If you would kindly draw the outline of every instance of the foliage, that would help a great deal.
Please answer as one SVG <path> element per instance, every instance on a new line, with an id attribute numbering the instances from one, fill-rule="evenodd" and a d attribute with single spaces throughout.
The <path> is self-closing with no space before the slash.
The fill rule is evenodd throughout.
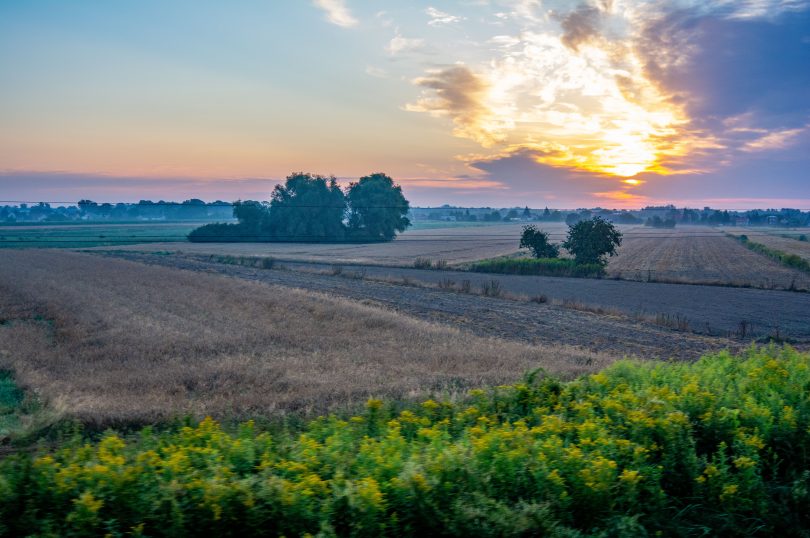
<path id="1" fill-rule="evenodd" d="M 208 224 L 192 231 L 187 238 L 194 242 L 280 241 L 295 242 L 385 241 L 393 239 L 397 232 L 404 231 L 411 223 L 405 216 L 409 210 L 409 204 L 391 178 L 381 173 L 366 176 L 349 186 L 345 194 L 338 185 L 336 178 L 300 172 L 289 175 L 284 184 L 275 186 L 269 205 L 254 201 L 235 202 L 233 213 L 239 224 Z"/>
<path id="2" fill-rule="evenodd" d="M 400 186 L 394 184 L 392 178 L 382 173 L 376 173 L 361 178 L 358 182 L 349 184 L 346 194 L 349 211 L 348 226 L 349 232 L 353 238 L 388 241 L 393 239 L 397 232 L 403 232 L 411 223 L 406 216 L 410 209 L 409 203 L 403 195 Z"/>
<path id="3" fill-rule="evenodd" d="M 56 452 L 13 456 L 0 462 L 0 532 L 9 535 L 152 535 L 290 536 L 513 535 L 583 536 L 712 535 L 736 536 L 805 535 L 810 529 L 810 442 L 809 355 L 774 347 L 748 350 L 742 358 L 723 353 L 692 363 L 649 363 L 622 361 L 600 373 L 565 384 L 532 372 L 523 383 L 470 392 L 465 401 L 429 401 L 406 409 L 371 399 L 362 414 L 346 419 L 330 416 L 314 420 L 300 430 L 290 427 L 267 433 L 246 422 L 230 434 L 212 420 L 162 433 L 148 428 L 129 440 L 109 431 L 98 443 L 75 440 Z"/>
<path id="4" fill-rule="evenodd" d="M 787 267 L 797 269 L 806 272 L 810 272 L 810 262 L 798 255 L 788 253 L 768 247 L 765 245 L 752 241 L 745 235 L 739 235 L 738 240 L 750 250 L 765 255 Z"/>
<path id="5" fill-rule="evenodd" d="M 328 178 L 301 172 L 287 177 L 284 185 L 276 185 L 271 197 L 270 212 L 267 222 L 268 231 L 275 240 L 284 241 L 331 241 L 342 240 L 345 236 L 345 228 L 343 224 L 346 208 L 345 196 L 334 177 Z"/>
<path id="6" fill-rule="evenodd" d="M 673 218 L 662 219 L 658 216 L 653 216 L 655 217 L 649 218 L 645 222 L 645 226 L 657 228 L 675 228 L 676 222 Z"/>
<path id="7" fill-rule="evenodd" d="M 599 217 L 577 222 L 569 228 L 567 239 L 561 245 L 572 254 L 578 264 L 593 264 L 606 265 L 606 257 L 615 255 L 617 247 L 621 245 L 622 235 L 613 224 Z"/>
<path id="8" fill-rule="evenodd" d="M 599 264 L 577 264 L 574 260 L 554 258 L 494 258 L 473 263 L 468 269 L 473 272 L 492 273 L 570 277 L 600 277 L 604 275 L 604 267 Z"/>
<path id="9" fill-rule="evenodd" d="M 520 248 L 528 248 L 535 258 L 557 258 L 559 255 L 559 246 L 549 243 L 549 234 L 532 225 L 525 225 L 523 229 L 520 241 Z"/>

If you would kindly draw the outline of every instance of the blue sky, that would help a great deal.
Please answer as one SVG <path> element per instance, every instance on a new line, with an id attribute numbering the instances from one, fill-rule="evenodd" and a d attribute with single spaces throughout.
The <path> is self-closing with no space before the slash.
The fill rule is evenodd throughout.
<path id="1" fill-rule="evenodd" d="M 660 202 L 731 207 L 810 206 L 810 3 L 798 0 L 640 1 L 462 0 L 445 2 L 332 0 L 298 1 L 27 1 L 0 2 L 0 198 L 70 200 L 83 197 L 114 201 L 147 198 L 267 198 L 272 185 L 294 170 L 336 175 L 345 182 L 377 170 L 391 174 L 416 204 L 634 207 Z"/>

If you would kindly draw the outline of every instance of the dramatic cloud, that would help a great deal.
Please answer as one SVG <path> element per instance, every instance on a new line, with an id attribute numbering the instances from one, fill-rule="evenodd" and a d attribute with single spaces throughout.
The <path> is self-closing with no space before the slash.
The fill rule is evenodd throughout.
<path id="1" fill-rule="evenodd" d="M 354 18 L 346 5 L 344 0 L 315 0 L 314 2 L 316 6 L 322 9 L 326 14 L 327 20 L 333 24 L 343 27 L 351 27 L 357 25 L 358 21 Z"/>
<path id="2" fill-rule="evenodd" d="M 494 133 L 499 130 L 495 125 L 488 125 L 488 118 L 492 117 L 483 102 L 488 87 L 482 79 L 465 66 L 454 66 L 439 70 L 434 70 L 426 76 L 415 80 L 416 84 L 430 91 L 414 104 L 407 105 L 407 109 L 411 111 L 426 112 L 436 116 L 450 117 L 455 125 L 455 135 L 473 139 L 487 146 L 499 141 L 500 137 Z"/>
<path id="3" fill-rule="evenodd" d="M 569 14 L 562 20 L 561 25 L 564 32 L 561 39 L 564 44 L 572 49 L 577 50 L 580 44 L 585 42 L 594 37 L 599 35 L 599 24 L 600 10 L 594 6 L 582 5 L 579 8 Z"/>

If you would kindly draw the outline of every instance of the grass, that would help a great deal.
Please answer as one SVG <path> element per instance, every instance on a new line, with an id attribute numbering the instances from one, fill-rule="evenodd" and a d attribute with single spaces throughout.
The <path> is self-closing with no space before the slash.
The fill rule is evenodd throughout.
<path id="1" fill-rule="evenodd" d="M 519 371 L 541 366 L 563 377 L 572 377 L 611 362 L 613 357 L 570 346 L 533 346 L 512 341 L 477 337 L 373 306 L 299 290 L 64 251 L 0 251 L 0 313 L 16 322 L 0 325 L 0 367 L 13 372 L 20 388 L 38 394 L 47 405 L 58 404 L 68 415 L 99 427 L 134 423 L 147 424 L 184 414 L 199 418 L 209 415 L 222 418 L 268 414 L 280 416 L 290 412 L 316 413 L 350 406 L 369 397 L 414 398 L 437 391 L 451 393 L 482 384 L 512 382 Z M 36 322 L 37 315 L 49 323 Z"/>
<path id="2" fill-rule="evenodd" d="M 600 277 L 604 275 L 604 268 L 597 264 L 576 264 L 572 259 L 548 259 L 501 257 L 482 261 L 470 264 L 469 270 L 474 272 L 491 273 L 569 277 Z"/>
<path id="3" fill-rule="evenodd" d="M 59 449 L 0 461 L 0 521 L 6 534 L 66 535 L 371 536 L 535 536 L 573 537 L 606 536 L 803 536 L 810 532 L 810 405 L 805 388 L 810 384 L 810 356 L 787 348 L 751 348 L 740 357 L 722 353 L 691 363 L 622 362 L 567 383 L 534 371 L 517 383 L 413 405 L 371 398 L 355 416 L 334 415 L 266 431 L 250 422 L 227 428 L 210 419 L 162 431 L 148 428 L 131 437 L 108 431 L 100 440 L 75 439 Z"/>
<path id="4" fill-rule="evenodd" d="M 0 249 L 5 248 L 87 248 L 101 246 L 116 246 L 143 243 L 166 242 L 187 242 L 186 235 L 200 223 L 189 223 L 157 224 L 119 224 L 107 223 L 103 224 L 19 226 L 12 228 L 0 228 Z"/>
<path id="5" fill-rule="evenodd" d="M 798 255 L 784 252 L 750 240 L 746 235 L 739 236 L 730 236 L 736 238 L 747 248 L 752 251 L 766 256 L 778 262 L 787 267 L 810 273 L 810 262 Z"/>
<path id="6" fill-rule="evenodd" d="M 12 374 L 6 371 L 0 371 L 0 441 L 9 437 L 13 431 L 17 430 L 19 426 L 19 413 L 23 400 L 23 393 L 17 386 L 14 381 Z"/>

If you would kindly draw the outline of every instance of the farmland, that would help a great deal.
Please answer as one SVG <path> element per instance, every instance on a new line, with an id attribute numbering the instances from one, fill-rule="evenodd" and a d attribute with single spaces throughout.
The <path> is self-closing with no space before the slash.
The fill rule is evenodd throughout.
<path id="1" fill-rule="evenodd" d="M 725 235 L 725 230 L 698 226 L 680 228 L 673 230 L 652 230 L 638 227 L 625 230 L 625 237 L 617 256 L 609 261 L 608 270 L 609 277 L 633 280 L 728 285 L 783 289 L 793 288 L 810 290 L 810 275 L 787 267 L 751 251 Z M 762 239 L 769 236 L 757 235 L 757 240 Z M 794 241 L 779 238 L 783 241 Z"/>
<path id="2" fill-rule="evenodd" d="M 384 309 L 300 290 L 69 252 L 39 251 L 3 251 L 0 255 L 0 370 L 12 370 L 21 388 L 36 393 L 61 412 L 95 424 L 147 423 L 180 415 L 247 416 L 296 410 L 326 410 L 364 400 L 370 396 L 401 397 L 511 381 L 528 369 L 541 367 L 566 377 L 591 370 L 622 356 L 565 344 L 531 345 L 514 340 L 483 338 Z"/>
<path id="3" fill-rule="evenodd" d="M 201 223 L 183 222 L 181 223 L 139 223 L 117 224 L 113 223 L 93 224 L 68 224 L 0 226 L 0 249 L 5 248 L 87 248 L 97 246 L 105 246 L 126 245 L 155 242 L 167 243 L 185 242 L 187 234 Z"/>
<path id="4" fill-rule="evenodd" d="M 810 261 L 810 241 L 804 240 L 799 240 L 800 237 L 810 238 L 810 229 L 793 229 L 786 232 L 782 232 L 773 229 L 751 228 L 745 228 L 728 231 L 731 234 L 736 236 L 747 235 L 750 240 L 763 245 L 769 248 L 789 254 L 794 254 L 806 260 Z"/>

